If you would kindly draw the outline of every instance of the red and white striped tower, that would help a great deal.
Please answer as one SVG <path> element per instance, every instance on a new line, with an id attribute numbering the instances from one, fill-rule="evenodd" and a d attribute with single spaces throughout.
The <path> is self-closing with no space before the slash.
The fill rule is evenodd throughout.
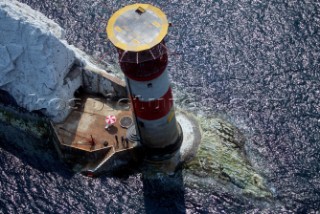
<path id="1" fill-rule="evenodd" d="M 126 77 L 127 86 L 131 100 L 136 123 L 136 129 L 142 144 L 147 150 L 149 155 L 156 157 L 162 157 L 172 154 L 179 149 L 182 141 L 182 132 L 180 126 L 176 121 L 171 88 L 167 70 L 168 54 L 164 39 L 168 31 L 169 24 L 165 14 L 159 9 L 148 4 L 134 4 L 125 7 L 114 13 L 108 22 L 107 33 L 110 40 L 117 48 L 119 55 L 119 60 L 121 68 Z"/>

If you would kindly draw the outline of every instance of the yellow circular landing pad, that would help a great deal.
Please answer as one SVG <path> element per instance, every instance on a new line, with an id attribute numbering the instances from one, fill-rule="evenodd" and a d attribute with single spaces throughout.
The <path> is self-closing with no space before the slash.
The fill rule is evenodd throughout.
<path id="1" fill-rule="evenodd" d="M 116 47 L 126 51 L 130 51 L 137 52 L 146 50 L 150 49 L 160 43 L 168 33 L 169 24 L 166 16 L 160 9 L 149 4 L 133 4 L 124 7 L 115 12 L 111 17 L 108 22 L 106 31 L 109 39 Z"/>

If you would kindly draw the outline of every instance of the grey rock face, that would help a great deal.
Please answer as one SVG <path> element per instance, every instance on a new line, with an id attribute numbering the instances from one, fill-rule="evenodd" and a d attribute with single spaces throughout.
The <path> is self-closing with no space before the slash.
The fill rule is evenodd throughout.
<path id="1" fill-rule="evenodd" d="M 68 107 L 69 100 L 73 98 L 74 91 L 82 84 L 80 72 L 72 81 L 68 77 L 69 72 L 75 60 L 75 56 L 74 52 L 69 46 L 64 39 L 64 33 L 63 29 L 40 13 L 33 10 L 29 7 L 15 1 L 5 1 L 0 2 L 0 89 L 7 91 L 13 96 L 19 105 L 31 111 L 36 110 L 40 110 L 56 122 L 62 121 L 68 114 L 70 110 Z"/>

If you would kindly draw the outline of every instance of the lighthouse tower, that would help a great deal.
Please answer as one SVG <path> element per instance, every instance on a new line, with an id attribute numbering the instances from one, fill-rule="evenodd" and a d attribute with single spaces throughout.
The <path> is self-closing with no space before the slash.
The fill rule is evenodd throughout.
<path id="1" fill-rule="evenodd" d="M 148 4 L 133 4 L 120 9 L 112 15 L 108 22 L 107 29 L 108 38 L 118 50 L 120 67 L 126 78 L 127 87 L 131 101 L 135 119 L 136 131 L 140 138 L 141 144 L 146 148 L 147 152 L 151 157 L 160 158 L 172 155 L 180 148 L 182 140 L 182 133 L 180 125 L 177 123 L 174 110 L 172 92 L 168 75 L 166 68 L 168 63 L 168 52 L 164 40 L 165 36 L 167 35 L 169 24 L 165 14 L 160 9 Z"/>

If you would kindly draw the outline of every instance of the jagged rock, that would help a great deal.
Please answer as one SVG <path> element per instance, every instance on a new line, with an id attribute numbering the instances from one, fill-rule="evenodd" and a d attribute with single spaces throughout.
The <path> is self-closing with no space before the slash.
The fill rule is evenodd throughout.
<path id="1" fill-rule="evenodd" d="M 187 183 L 195 184 L 196 183 L 200 184 L 206 188 L 211 186 L 215 187 L 219 186 L 224 188 L 227 191 L 233 191 L 245 195 L 262 199 L 273 199 L 272 193 L 266 184 L 266 180 L 252 166 L 247 158 L 244 148 L 244 144 L 246 140 L 243 134 L 234 126 L 230 123 L 219 118 L 209 117 L 205 118 L 199 118 L 200 123 L 203 133 L 201 142 L 196 157 L 190 162 L 186 164 L 186 172 L 188 176 Z M 216 185 L 221 182 L 224 185 Z"/>
<path id="2" fill-rule="evenodd" d="M 82 83 L 80 72 L 72 81 L 67 77 L 75 60 L 75 55 L 73 51 L 64 39 L 64 33 L 63 29 L 40 13 L 31 9 L 29 6 L 13 1 L 4 0 L 0 2 L 0 85 L 0 89 L 7 91 L 13 96 L 19 105 L 31 111 L 36 110 L 40 110 L 56 122 L 62 121 L 69 114 L 68 101 L 73 98 L 74 92 Z"/>
<path id="3" fill-rule="evenodd" d="M 0 2 L 0 89 L 9 93 L 15 100 L 18 105 L 30 111 L 40 110 L 44 114 L 49 117 L 55 122 L 61 122 L 67 117 L 70 112 L 72 103 L 74 99 L 74 92 L 82 85 L 88 92 L 101 94 L 108 97 L 122 97 L 127 96 L 124 82 L 112 74 L 108 73 L 98 65 L 91 61 L 90 57 L 72 45 L 69 45 L 64 39 L 65 32 L 60 26 L 39 12 L 35 11 L 28 6 L 13 0 L 5 0 Z"/>

